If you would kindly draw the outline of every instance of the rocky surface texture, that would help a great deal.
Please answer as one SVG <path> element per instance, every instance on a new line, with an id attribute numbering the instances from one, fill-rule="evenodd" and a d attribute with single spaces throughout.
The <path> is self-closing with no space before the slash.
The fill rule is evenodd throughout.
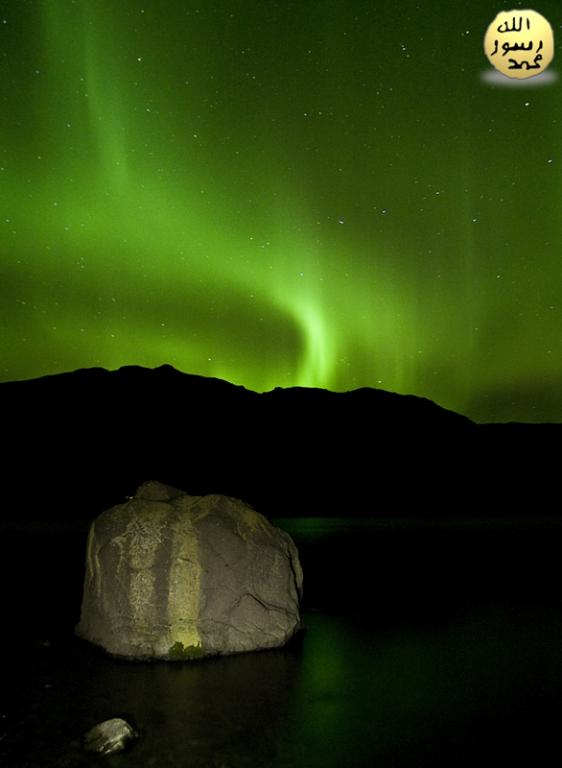
<path id="1" fill-rule="evenodd" d="M 299 604 L 302 593 L 302 572 L 296 547 L 288 534 L 272 525 L 266 518 L 241 501 L 222 495 L 190 496 L 172 487 L 156 482 L 146 482 L 139 488 L 133 498 L 104 512 L 92 523 L 87 544 L 86 573 L 80 623 L 76 628 L 77 634 L 117 656 L 177 660 L 271 648 L 285 644 L 301 626 Z"/>
<path id="2" fill-rule="evenodd" d="M 112 754 L 124 750 L 130 742 L 138 737 L 136 731 L 124 720 L 120 718 L 112 718 L 112 719 L 101 722 L 88 731 L 83 738 L 83 745 L 85 750 L 95 752 L 104 755 Z"/>

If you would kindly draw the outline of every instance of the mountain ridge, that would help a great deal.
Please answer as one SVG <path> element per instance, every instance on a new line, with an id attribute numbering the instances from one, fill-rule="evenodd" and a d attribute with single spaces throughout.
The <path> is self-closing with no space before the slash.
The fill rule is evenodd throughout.
<path id="1" fill-rule="evenodd" d="M 26 380 L 0 383 L 0 410 L 7 445 L 11 446 L 3 471 L 5 487 L 26 488 L 26 506 L 20 516 L 49 518 L 72 517 L 78 498 L 82 515 L 93 515 L 130 495 L 144 480 L 157 479 L 196 495 L 217 492 L 241 498 L 269 516 L 424 515 L 490 514 L 490 508 L 474 509 L 475 504 L 493 505 L 493 514 L 521 513 L 520 504 L 539 508 L 524 510 L 523 514 L 546 514 L 547 495 L 555 492 L 555 447 L 560 445 L 562 425 L 508 423 L 480 425 L 425 398 L 364 387 L 344 392 L 302 387 L 278 388 L 260 394 L 221 379 L 183 373 L 167 364 L 153 369 L 127 365 L 113 371 L 102 368 L 87 368 Z M 63 478 L 63 491 L 55 500 L 44 501 L 42 494 L 59 477 Z M 6 495 L 0 514 L 5 520 L 13 516 L 16 493 Z"/>

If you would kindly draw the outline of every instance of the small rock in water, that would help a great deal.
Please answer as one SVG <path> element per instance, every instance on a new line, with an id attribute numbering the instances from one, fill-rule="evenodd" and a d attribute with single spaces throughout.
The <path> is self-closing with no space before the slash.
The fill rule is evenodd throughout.
<path id="1" fill-rule="evenodd" d="M 124 720 L 120 718 L 113 718 L 97 724 L 84 735 L 83 740 L 84 748 L 89 751 L 93 751 L 103 755 L 110 754 L 123 750 L 129 741 L 138 737 L 138 733 Z"/>

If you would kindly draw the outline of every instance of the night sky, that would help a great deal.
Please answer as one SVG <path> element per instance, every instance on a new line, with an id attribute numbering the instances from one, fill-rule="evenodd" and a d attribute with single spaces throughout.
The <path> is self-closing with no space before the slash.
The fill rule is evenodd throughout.
<path id="1" fill-rule="evenodd" d="M 367 386 L 424 396 L 479 421 L 560 421 L 562 416 L 562 88 L 560 78 L 562 15 L 559 1 L 530 5 L 551 21 L 556 55 L 546 73 L 520 82 L 494 72 L 483 51 L 484 33 L 498 11 L 528 7 L 516 2 L 386 2 L 355 0 L 137 0 L 4 0 L 0 12 L 0 371 L 2 380 L 22 379 L 84 367 L 171 364 L 185 372 L 217 376 L 258 391 L 297 385 L 344 390 Z"/>

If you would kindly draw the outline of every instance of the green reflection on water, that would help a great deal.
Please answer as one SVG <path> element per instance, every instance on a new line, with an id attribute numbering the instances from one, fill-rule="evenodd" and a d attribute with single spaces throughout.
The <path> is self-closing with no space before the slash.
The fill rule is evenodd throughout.
<path id="1" fill-rule="evenodd" d="M 551 609 L 512 612 L 508 605 L 478 608 L 450 619 L 445 614 L 433 624 L 412 624 L 405 630 L 381 626 L 372 618 L 315 614 L 306 616 L 308 631 L 303 649 L 301 673 L 293 691 L 280 750 L 280 765 L 332 766 L 403 765 L 462 765 L 484 749 L 508 752 L 518 749 L 515 733 L 505 745 L 506 731 L 514 728 L 520 719 L 526 721 L 526 737 L 536 732 L 548 739 L 548 722 L 537 716 L 544 704 L 545 681 L 551 680 L 552 694 L 561 699 L 558 681 L 562 680 L 562 660 L 553 651 L 562 635 L 562 621 Z"/>

